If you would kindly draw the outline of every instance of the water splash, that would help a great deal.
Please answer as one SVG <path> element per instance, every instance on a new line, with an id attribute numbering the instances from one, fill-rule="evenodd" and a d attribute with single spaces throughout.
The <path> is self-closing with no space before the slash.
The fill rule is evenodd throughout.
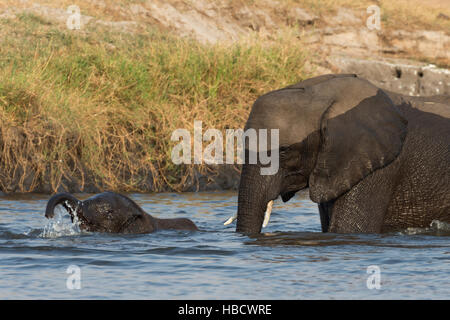
<path id="1" fill-rule="evenodd" d="M 68 206 L 74 215 L 73 223 L 68 213 L 61 205 L 55 207 L 54 212 L 55 214 L 53 218 L 48 220 L 48 221 L 39 237 L 46 238 L 55 238 L 64 236 L 79 235 L 81 232 L 80 226 L 80 222 L 76 214 L 76 208 L 72 208 Z"/>
<path id="2" fill-rule="evenodd" d="M 438 230 L 445 231 L 449 231 L 450 233 L 450 223 L 443 222 L 438 220 L 433 220 L 430 225 L 431 228 Z"/>
<path id="3" fill-rule="evenodd" d="M 408 228 L 400 234 L 411 235 L 419 235 L 423 234 L 441 236 L 449 236 L 450 234 L 450 223 L 445 222 L 437 220 L 433 220 L 430 224 L 430 226 L 426 228 Z"/>

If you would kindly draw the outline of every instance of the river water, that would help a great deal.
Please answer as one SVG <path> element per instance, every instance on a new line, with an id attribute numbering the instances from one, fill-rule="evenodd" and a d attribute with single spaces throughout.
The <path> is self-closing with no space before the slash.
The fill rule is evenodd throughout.
<path id="1" fill-rule="evenodd" d="M 438 222 L 426 229 L 412 229 L 397 233 L 378 235 L 342 235 L 321 233 L 317 206 L 309 200 L 305 192 L 284 203 L 280 200 L 275 201 L 272 217 L 268 226 L 260 236 L 248 237 L 234 232 L 235 224 L 224 227 L 223 223 L 236 212 L 237 194 L 233 192 L 201 192 L 193 193 L 128 194 L 147 212 L 157 217 L 187 217 L 193 220 L 201 230 L 196 232 L 180 231 L 159 231 L 153 234 L 137 235 L 104 234 L 80 232 L 70 221 L 63 209 L 59 210 L 60 215 L 52 221 L 44 218 L 44 211 L 49 195 L 0 196 L 0 299 L 450 299 L 450 226 Z M 90 195 L 75 195 L 82 200 Z"/>

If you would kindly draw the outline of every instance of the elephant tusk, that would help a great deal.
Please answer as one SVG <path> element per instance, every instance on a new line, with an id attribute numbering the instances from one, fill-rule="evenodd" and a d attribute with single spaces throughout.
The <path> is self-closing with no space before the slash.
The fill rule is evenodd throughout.
<path id="1" fill-rule="evenodd" d="M 264 228 L 268 225 L 270 218 L 271 213 L 273 204 L 273 200 L 272 200 L 268 202 L 267 207 L 265 214 L 263 223 L 262 227 Z"/>
<path id="2" fill-rule="evenodd" d="M 235 214 L 235 215 L 229 218 L 224 224 L 224 225 L 228 225 L 232 223 L 233 221 L 237 219 L 237 214 Z"/>
<path id="3" fill-rule="evenodd" d="M 272 209 L 273 205 L 273 200 L 272 200 L 268 202 L 266 210 L 262 227 L 264 227 L 263 228 L 267 226 L 269 222 Z M 228 225 L 232 223 L 233 221 L 237 219 L 237 214 L 235 214 L 226 221 L 225 220 L 224 225 Z"/>

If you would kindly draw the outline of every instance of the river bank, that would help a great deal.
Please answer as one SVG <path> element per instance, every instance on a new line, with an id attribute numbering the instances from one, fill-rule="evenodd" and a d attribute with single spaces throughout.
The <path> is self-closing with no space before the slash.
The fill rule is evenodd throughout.
<path id="1" fill-rule="evenodd" d="M 341 72 L 354 72 L 389 90 L 415 95 L 450 94 L 449 49 L 449 9 L 439 1 L 430 2 L 419 11 L 401 1 L 394 5 L 381 1 L 381 30 L 368 30 L 366 25 L 368 1 L 325 1 L 317 5 L 312 1 L 256 1 L 251 5 L 238 1 L 145 1 L 78 1 L 80 28 L 71 29 L 67 26 L 74 23 L 74 13 L 66 10 L 73 3 L 69 1 L 8 1 L 0 3 L 0 191 L 7 193 L 99 192 L 105 190 L 124 192 L 145 192 L 237 189 L 239 178 L 239 165 L 174 165 L 170 156 L 175 142 L 170 140 L 173 130 L 183 128 L 193 132 L 194 120 L 202 120 L 204 129 L 213 128 L 224 133 L 226 129 L 243 128 L 253 101 L 261 94 L 319 74 Z"/>

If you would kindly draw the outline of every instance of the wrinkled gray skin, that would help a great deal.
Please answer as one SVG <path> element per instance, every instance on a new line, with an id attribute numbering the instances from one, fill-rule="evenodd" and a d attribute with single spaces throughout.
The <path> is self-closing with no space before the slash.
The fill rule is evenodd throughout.
<path id="1" fill-rule="evenodd" d="M 45 215 L 46 218 L 54 218 L 54 208 L 60 204 L 70 213 L 73 222 L 75 211 L 80 223 L 80 229 L 93 232 L 124 233 L 131 234 L 150 233 L 162 229 L 194 230 L 198 230 L 195 224 L 190 220 L 186 218 L 168 219 L 161 219 L 155 218 L 145 212 L 133 201 L 127 197 L 113 192 L 105 192 L 82 201 L 67 193 L 63 193 L 57 194 L 51 197 L 47 204 Z"/>
<path id="2" fill-rule="evenodd" d="M 280 129 L 280 168 L 277 174 L 270 176 L 260 175 L 260 164 L 243 164 L 239 189 L 237 222 L 236 231 L 246 233 L 260 233 L 267 203 L 281 195 L 282 200 L 286 202 L 299 190 L 309 188 L 310 199 L 318 204 L 323 232 L 350 233 L 377 233 L 404 229 L 408 227 L 428 227 L 433 219 L 450 223 L 450 96 L 409 97 L 381 90 L 366 80 L 352 75 L 326 75 L 306 80 L 294 85 L 265 94 L 255 101 L 245 128 L 264 129 Z"/>

